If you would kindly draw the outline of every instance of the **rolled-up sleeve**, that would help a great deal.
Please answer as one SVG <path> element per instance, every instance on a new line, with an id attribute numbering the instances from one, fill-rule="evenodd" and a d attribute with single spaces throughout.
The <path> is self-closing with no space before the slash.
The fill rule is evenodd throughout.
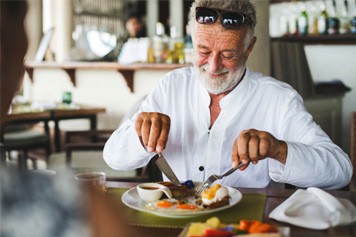
<path id="1" fill-rule="evenodd" d="M 311 116 L 305 109 L 299 96 L 291 99 L 287 106 L 288 110 L 283 114 L 281 122 L 281 126 L 284 139 L 287 143 L 288 147 L 288 151 L 286 164 L 284 165 L 272 159 L 269 160 L 269 171 L 271 179 L 277 182 L 288 183 L 300 187 L 309 187 L 314 186 L 326 189 L 337 189 L 346 186 L 349 182 L 352 176 L 352 165 L 350 160 L 345 152 L 331 141 L 327 134 L 314 122 Z M 299 129 L 291 129 L 292 125 Z"/>

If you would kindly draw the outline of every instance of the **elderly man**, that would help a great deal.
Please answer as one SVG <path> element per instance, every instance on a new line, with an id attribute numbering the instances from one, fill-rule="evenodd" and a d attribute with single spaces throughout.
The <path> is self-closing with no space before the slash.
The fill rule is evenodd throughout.
<path id="1" fill-rule="evenodd" d="M 255 44 L 254 28 L 256 24 L 256 14 L 254 6 L 247 0 L 232 0 L 218 1 L 196 0 L 191 7 L 189 18 L 194 49 L 194 67 L 179 69 L 169 73 L 159 81 L 157 86 L 148 96 L 137 113 L 116 130 L 106 144 L 104 151 L 104 159 L 112 168 L 120 170 L 137 168 L 146 165 L 152 156 L 161 151 L 180 180 L 202 181 L 213 174 L 221 174 L 240 163 L 245 164 L 240 170 L 221 180 L 224 185 L 239 187 L 264 187 L 280 183 L 287 183 L 301 187 L 315 186 L 326 189 L 336 189 L 347 185 L 352 175 L 352 165 L 347 155 L 337 146 L 330 139 L 314 121 L 312 117 L 305 109 L 301 96 L 290 86 L 267 76 L 246 69 L 246 62 Z"/>

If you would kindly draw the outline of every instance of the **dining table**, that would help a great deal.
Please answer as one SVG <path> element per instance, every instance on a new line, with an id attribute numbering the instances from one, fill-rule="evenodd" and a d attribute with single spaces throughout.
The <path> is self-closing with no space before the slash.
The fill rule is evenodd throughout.
<path id="1" fill-rule="evenodd" d="M 62 150 L 61 138 L 60 123 L 62 120 L 79 119 L 88 119 L 90 124 L 90 129 L 94 131 L 97 127 L 97 114 L 106 112 L 106 108 L 98 106 L 87 105 L 79 104 L 71 104 L 57 103 L 54 107 L 46 108 L 33 108 L 31 103 L 27 103 L 29 104 L 13 106 L 17 109 L 13 109 L 11 113 L 7 114 L 2 122 L 3 126 L 11 124 L 28 123 L 41 122 L 45 122 L 45 129 L 48 134 L 49 130 L 48 122 L 53 120 L 54 126 L 54 144 L 56 153 Z"/>
<path id="2" fill-rule="evenodd" d="M 107 110 L 103 107 L 95 106 L 81 105 L 77 105 L 79 106 L 74 108 L 58 109 L 53 109 L 52 112 L 51 120 L 54 121 L 54 133 L 55 147 L 57 152 L 60 152 L 62 150 L 60 134 L 60 129 L 59 125 L 60 121 L 64 120 L 77 119 L 88 119 L 90 124 L 90 130 L 95 130 L 97 127 L 97 116 L 99 113 L 103 113 Z"/>
<path id="3" fill-rule="evenodd" d="M 236 218 L 249 218 L 255 214 L 251 213 L 239 213 L 239 209 L 251 210 L 254 213 L 254 206 L 261 205 L 261 212 L 260 221 L 273 224 L 288 230 L 290 237 L 306 237 L 311 236 L 320 237 L 339 236 L 347 237 L 356 236 L 356 223 L 340 226 L 330 228 L 326 230 L 316 230 L 304 228 L 296 226 L 269 218 L 271 211 L 291 196 L 297 189 L 258 188 L 241 188 L 237 187 L 233 189 L 237 189 L 242 195 L 242 199 L 241 203 L 236 204 Z M 122 211 L 134 213 L 133 219 L 127 221 L 127 226 L 135 232 L 134 236 L 157 237 L 180 237 L 185 225 L 175 227 L 173 223 L 195 222 L 197 218 L 183 218 L 157 217 L 153 214 L 145 213 L 144 216 L 145 220 L 140 219 L 142 215 L 140 211 L 134 210 L 122 203 L 122 194 L 136 188 L 135 187 L 140 183 L 132 182 L 106 181 L 106 188 L 107 190 L 106 195 L 114 195 L 119 205 L 125 210 Z M 327 190 L 328 193 L 338 198 L 344 198 L 349 200 L 356 206 L 356 191 Z M 200 217 L 203 220 L 216 215 L 222 218 L 226 215 L 232 215 L 227 211 L 232 208 L 219 211 L 219 212 Z M 155 219 L 158 223 L 152 223 Z M 166 225 L 166 223 L 171 223 Z"/>

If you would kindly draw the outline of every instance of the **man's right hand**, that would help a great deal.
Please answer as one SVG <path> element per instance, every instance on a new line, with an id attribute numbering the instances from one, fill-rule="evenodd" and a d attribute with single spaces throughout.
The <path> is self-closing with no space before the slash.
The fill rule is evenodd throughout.
<path id="1" fill-rule="evenodd" d="M 169 131 L 170 127 L 170 119 L 167 115 L 155 112 L 141 112 L 138 116 L 136 120 L 135 127 L 137 133 L 141 141 L 146 148 L 150 152 L 162 152 L 165 148 L 168 138 Z"/>

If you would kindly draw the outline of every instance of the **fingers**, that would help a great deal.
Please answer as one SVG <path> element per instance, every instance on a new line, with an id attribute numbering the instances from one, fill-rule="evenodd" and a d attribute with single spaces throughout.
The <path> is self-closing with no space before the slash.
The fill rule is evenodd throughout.
<path id="1" fill-rule="evenodd" d="M 245 141 L 249 141 L 249 140 L 251 137 L 252 136 L 248 133 L 244 132 L 242 133 L 241 133 L 237 140 L 237 146 L 238 156 L 240 157 L 240 161 L 245 164 L 248 164 L 250 159 L 249 158 L 249 153 L 248 155 L 249 148 L 248 143 Z"/>
<path id="2" fill-rule="evenodd" d="M 253 164 L 257 164 L 260 155 L 259 150 L 259 146 L 260 140 L 258 136 L 254 135 L 252 136 L 251 136 L 249 141 L 248 144 L 248 151 L 247 153 L 249 158 Z"/>
<path id="3" fill-rule="evenodd" d="M 261 157 L 266 157 L 269 153 L 270 143 L 268 139 L 264 137 L 263 136 L 260 140 L 259 145 L 259 152 Z"/>
<path id="4" fill-rule="evenodd" d="M 238 167 L 236 166 L 242 162 L 240 157 L 239 152 L 238 139 L 236 140 L 235 141 L 233 145 L 232 154 L 232 167 Z M 246 165 L 241 167 L 240 170 L 242 171 L 246 169 L 249 163 L 249 161 L 247 161 Z M 246 159 L 243 161 L 246 162 Z"/>
<path id="5" fill-rule="evenodd" d="M 151 113 L 143 112 L 138 115 L 136 120 L 135 127 L 137 135 L 139 136 L 143 144 L 149 152 L 159 152 L 163 151 L 167 143 L 170 126 L 170 118 L 166 115 L 158 113 Z"/>
<path id="6" fill-rule="evenodd" d="M 170 120 L 169 120 L 162 124 L 162 126 L 160 136 L 158 137 L 156 149 L 157 152 L 161 152 L 165 149 L 166 143 L 168 140 L 169 131 L 170 127 Z"/>
<path id="7" fill-rule="evenodd" d="M 266 157 L 270 157 L 271 153 L 271 148 L 272 144 L 277 144 L 278 140 L 274 138 L 271 134 L 263 131 L 259 131 L 254 129 L 243 130 L 235 141 L 233 146 L 232 157 L 232 164 L 234 168 L 240 163 L 247 164 L 240 169 L 243 170 L 247 167 L 249 163 L 257 164 L 259 160 L 265 159 Z"/>

